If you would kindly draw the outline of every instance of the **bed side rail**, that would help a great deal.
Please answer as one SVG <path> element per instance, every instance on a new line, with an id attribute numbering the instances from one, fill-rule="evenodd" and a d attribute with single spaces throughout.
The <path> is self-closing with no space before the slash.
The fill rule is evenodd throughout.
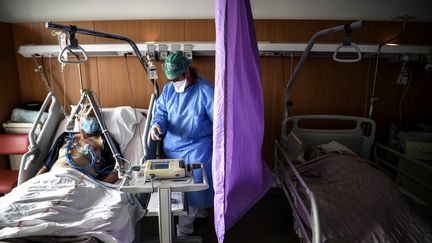
<path id="1" fill-rule="evenodd" d="M 373 151 L 373 161 L 376 166 L 391 176 L 395 180 L 397 185 L 402 193 L 418 203 L 420 203 L 432 207 L 432 166 L 401 153 L 389 147 L 388 147 L 376 142 Z"/>
<path id="2" fill-rule="evenodd" d="M 145 160 L 152 159 L 156 158 L 156 142 L 151 139 L 150 132 L 150 127 L 155 111 L 155 103 L 158 97 L 154 94 L 152 94 L 150 100 L 147 116 L 147 119 L 145 125 L 143 136 L 144 151 L 144 155 L 142 163 L 143 164 Z"/>
<path id="3" fill-rule="evenodd" d="M 29 179 L 35 176 L 37 172 L 41 167 L 43 162 L 43 158 L 45 158 L 51 146 L 51 144 L 59 123 L 64 116 L 62 109 L 59 103 L 52 92 L 49 92 L 45 99 L 39 112 L 35 120 L 29 133 L 29 140 L 30 142 L 29 151 L 23 155 L 21 162 L 19 173 L 18 181 L 18 185 L 22 184 Z M 48 116 L 37 138 L 36 137 L 36 128 L 39 123 L 43 113 L 46 109 L 49 104 Z"/>
<path id="4" fill-rule="evenodd" d="M 321 233 L 319 219 L 319 215 L 316 200 L 312 191 L 308 187 L 292 163 L 288 156 L 283 150 L 278 141 L 275 141 L 274 151 L 275 157 L 275 174 L 277 182 L 283 188 L 293 212 L 295 227 L 297 227 L 296 231 L 300 238 L 303 238 L 304 242 L 311 242 L 316 243 L 321 242 Z M 310 211 L 307 208 L 301 196 L 299 191 L 304 191 L 307 196 L 311 206 Z M 300 215 L 305 215 L 308 222 L 304 222 Z M 289 172 L 285 169 L 287 164 Z"/>

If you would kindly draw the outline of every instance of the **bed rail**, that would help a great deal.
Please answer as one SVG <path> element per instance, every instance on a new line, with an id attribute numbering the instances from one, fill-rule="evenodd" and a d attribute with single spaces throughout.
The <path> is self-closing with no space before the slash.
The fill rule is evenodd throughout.
<path id="1" fill-rule="evenodd" d="M 427 195 L 432 195 L 432 180 L 425 181 L 432 175 L 432 166 L 401 153 L 393 149 L 376 142 L 373 151 L 373 160 L 377 167 L 389 174 L 396 182 L 396 184 L 401 192 L 405 195 L 418 203 L 432 207 L 432 197 Z M 423 176 L 413 173 L 413 171 L 409 172 L 403 169 L 404 165 L 410 169 L 419 172 L 421 171 Z M 417 192 L 411 192 L 413 188 Z"/>
<path id="2" fill-rule="evenodd" d="M 316 243 L 321 242 L 321 234 L 318 210 L 315 197 L 313 193 L 306 184 L 287 155 L 283 150 L 278 141 L 275 141 L 274 151 L 275 157 L 275 172 L 277 183 L 283 188 L 293 212 L 296 233 L 306 242 Z M 300 195 L 299 191 L 303 191 L 310 203 L 310 212 L 306 207 L 305 203 Z M 308 222 L 304 222 L 300 214 L 305 215 Z"/>
<path id="3" fill-rule="evenodd" d="M 62 108 L 53 93 L 49 92 L 45 99 L 41 108 L 35 120 L 29 133 L 29 140 L 30 142 L 29 151 L 23 155 L 21 162 L 19 175 L 18 180 L 18 185 L 19 185 L 36 175 L 37 171 L 41 168 L 43 161 L 42 161 L 46 156 L 51 146 L 52 140 L 60 120 L 64 117 L 62 110 Z M 35 133 L 37 125 L 39 124 L 43 113 L 48 106 L 50 104 L 49 108 L 48 116 L 43 125 L 42 129 L 37 138 Z"/>

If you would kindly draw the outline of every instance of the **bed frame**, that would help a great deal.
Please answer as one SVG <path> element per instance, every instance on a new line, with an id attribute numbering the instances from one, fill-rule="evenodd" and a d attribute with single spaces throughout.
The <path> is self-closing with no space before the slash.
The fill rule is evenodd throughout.
<path id="1" fill-rule="evenodd" d="M 29 133 L 29 139 L 30 143 L 28 152 L 24 154 L 22 158 L 19 172 L 18 185 L 23 183 L 36 175 L 36 174 L 41 167 L 48 154 L 57 135 L 58 135 L 64 131 L 64 127 L 60 127 L 65 118 L 63 110 L 55 96 L 50 92 L 45 99 Z M 40 133 L 36 136 L 37 125 L 42 117 L 42 113 L 48 109 L 48 115 Z M 139 136 L 140 131 L 142 134 L 142 139 L 144 140 L 144 132 L 149 129 L 145 129 L 150 125 L 148 119 L 145 119 L 144 129 L 138 130 L 135 131 L 134 136 Z M 142 113 L 147 118 L 148 110 L 146 109 L 139 109 L 135 108 L 135 110 Z M 113 108 L 101 108 L 102 111 L 109 111 Z M 142 161 L 131 161 L 136 165 L 140 164 Z M 147 141 L 142 141 L 142 145 L 146 147 L 146 142 Z M 134 156 L 144 158 L 144 151 L 142 156 Z M 141 151 L 146 150 L 143 147 Z M 142 127 L 141 123 L 139 126 Z"/>
<path id="2" fill-rule="evenodd" d="M 418 205 L 418 206 L 427 208 L 430 212 L 432 208 L 432 165 L 428 164 L 401 153 L 389 147 L 376 142 L 373 151 L 372 158 L 375 166 L 382 170 L 391 177 L 396 184 L 400 192 Z"/>
<path id="3" fill-rule="evenodd" d="M 281 136 L 286 136 L 291 132 L 295 134 L 301 141 L 304 149 L 329 142 L 333 140 L 342 143 L 362 158 L 368 159 L 373 145 L 375 132 L 375 122 L 367 118 L 348 116 L 326 115 L 306 115 L 302 116 L 295 116 L 284 119 Z M 320 229 L 319 214 L 316 201 L 313 193 L 306 184 L 299 173 L 291 160 L 289 155 L 283 150 L 281 144 L 276 140 L 274 149 L 275 157 L 275 175 L 277 183 L 283 188 L 293 212 L 294 224 L 295 229 L 300 238 L 307 242 L 321 242 L 321 236 L 322 234 Z M 319 129 L 304 127 L 300 125 L 305 122 L 322 123 L 327 124 L 333 122 L 346 122 L 353 125 L 348 128 L 338 129 L 328 129 L 320 127 Z M 311 209 L 306 208 L 306 204 L 300 196 L 300 190 L 306 193 Z M 300 215 L 305 215 L 308 221 L 304 223 Z"/>
<path id="4" fill-rule="evenodd" d="M 332 140 L 339 142 L 346 146 L 360 157 L 369 160 L 374 143 L 375 131 L 375 123 L 371 119 L 349 116 L 320 115 L 304 116 L 297 116 L 289 117 L 289 110 L 293 103 L 290 96 L 293 85 L 314 44 L 319 37 L 345 31 L 346 37 L 343 45 L 351 42 L 351 30 L 362 27 L 362 21 L 357 21 L 346 24 L 322 30 L 314 34 L 310 39 L 285 88 L 285 106 L 284 119 L 282 123 L 282 128 L 281 141 L 288 137 L 289 132 L 293 132 L 300 140 L 304 148 L 330 142 Z M 293 156 L 292 151 L 298 151 L 295 142 L 287 144 L 293 148 L 282 147 L 278 141 L 275 141 L 274 151 L 275 165 L 274 172 L 277 183 L 283 188 L 293 212 L 294 224 L 295 229 L 300 238 L 307 242 L 321 242 L 322 233 L 320 229 L 319 214 L 316 201 L 313 193 L 306 184 L 297 170 L 292 161 Z M 377 144 L 374 149 L 372 166 L 382 170 L 388 174 L 395 174 L 397 184 L 401 174 L 405 178 L 409 178 L 429 190 L 429 195 L 432 195 L 432 182 L 428 183 L 399 169 L 397 164 L 393 161 L 408 161 L 418 166 L 422 169 L 429 171 L 428 175 L 432 175 L 432 167 L 408 157 L 382 145 Z M 354 127 L 338 129 L 314 128 L 306 127 L 299 125 L 302 120 L 335 120 L 339 122 L 344 121 L 354 122 Z M 417 201 L 422 203 L 421 199 L 417 198 L 406 190 L 401 190 L 404 194 Z M 300 190 L 308 197 L 304 199 L 309 201 L 310 208 L 306 207 L 304 202 L 300 196 Z M 303 222 L 302 218 L 306 218 L 307 222 Z M 339 48 L 339 46 L 335 53 L 335 57 Z"/>
<path id="5" fill-rule="evenodd" d="M 309 115 L 305 116 L 295 116 L 287 118 L 283 121 L 282 133 L 281 136 L 286 136 L 291 132 L 295 134 L 302 143 L 304 149 L 313 146 L 330 142 L 332 140 L 342 143 L 358 155 L 369 162 L 370 165 L 390 176 L 401 193 L 407 197 L 418 208 L 427 213 L 431 213 L 432 203 L 432 187 L 430 177 L 432 174 L 432 166 L 403 154 L 393 149 L 378 143 L 374 143 L 375 127 L 374 121 L 365 118 L 348 116 L 322 115 Z M 275 141 L 274 153 L 275 155 L 275 166 L 274 170 L 277 183 L 282 187 L 286 195 L 292 210 L 295 230 L 299 237 L 305 242 L 322 242 L 322 233 L 320 227 L 319 212 L 314 194 L 309 188 L 296 168 L 289 153 L 289 148 L 283 147 L 279 141 Z M 345 121 L 354 122 L 356 126 L 351 129 L 319 129 L 307 128 L 299 126 L 303 121 Z M 305 202 L 300 195 L 306 195 Z M 409 164 L 408 168 L 402 166 Z M 289 144 L 291 147 L 296 145 Z M 307 222 L 302 221 L 306 218 Z M 413 171 L 414 167 L 417 173 Z M 309 209 L 306 205 L 310 205 Z"/>

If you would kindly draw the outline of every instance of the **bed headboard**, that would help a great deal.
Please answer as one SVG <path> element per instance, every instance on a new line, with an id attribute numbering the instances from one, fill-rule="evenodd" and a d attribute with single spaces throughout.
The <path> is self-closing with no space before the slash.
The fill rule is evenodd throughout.
<path id="1" fill-rule="evenodd" d="M 328 115 L 303 115 L 299 116 L 294 116 L 285 118 L 282 124 L 282 136 L 285 136 L 291 132 L 293 132 L 301 141 L 305 149 L 306 148 L 326 143 L 334 140 L 346 146 L 362 158 L 369 159 L 372 146 L 374 142 L 376 125 L 374 121 L 367 118 L 350 116 Z M 337 128 L 330 128 L 328 129 L 319 127 L 319 129 L 302 127 L 298 124 L 305 121 L 312 121 L 316 123 L 323 121 L 323 123 L 331 121 L 344 121 L 354 125 L 352 127 L 339 129 Z"/>

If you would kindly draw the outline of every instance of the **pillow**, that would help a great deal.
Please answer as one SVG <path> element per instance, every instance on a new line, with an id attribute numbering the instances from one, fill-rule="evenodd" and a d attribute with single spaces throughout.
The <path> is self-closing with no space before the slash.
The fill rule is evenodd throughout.
<path id="1" fill-rule="evenodd" d="M 113 139 L 119 144 L 121 153 L 122 152 L 123 154 L 126 148 L 133 136 L 135 131 L 135 125 L 139 123 L 143 117 L 142 113 L 130 107 L 125 106 L 119 107 L 107 109 L 102 109 L 102 114 L 108 129 Z"/>
<path id="2" fill-rule="evenodd" d="M 134 135 L 136 124 L 140 123 L 144 116 L 143 116 L 142 112 L 138 111 L 131 107 L 127 106 L 122 106 L 114 108 L 102 108 L 102 115 L 108 129 L 112 138 L 119 144 L 120 152 L 124 153 L 126 148 Z M 58 130 L 56 136 L 57 137 L 66 130 L 67 122 L 65 118 L 60 125 Z M 75 122 L 74 132 L 79 132 L 78 122 Z M 72 106 L 72 111 L 74 108 Z"/>
<path id="3" fill-rule="evenodd" d="M 317 147 L 321 149 L 326 153 L 337 152 L 346 152 L 350 153 L 355 154 L 354 152 L 344 145 L 336 141 L 333 140 L 328 143 L 319 145 Z"/>
<path id="4" fill-rule="evenodd" d="M 144 116 L 140 123 L 135 125 L 135 134 L 124 151 L 122 153 L 123 157 L 129 161 L 134 165 L 140 165 L 141 159 L 143 158 L 144 152 L 143 144 L 145 139 L 143 138 L 143 134 L 146 120 Z"/>

